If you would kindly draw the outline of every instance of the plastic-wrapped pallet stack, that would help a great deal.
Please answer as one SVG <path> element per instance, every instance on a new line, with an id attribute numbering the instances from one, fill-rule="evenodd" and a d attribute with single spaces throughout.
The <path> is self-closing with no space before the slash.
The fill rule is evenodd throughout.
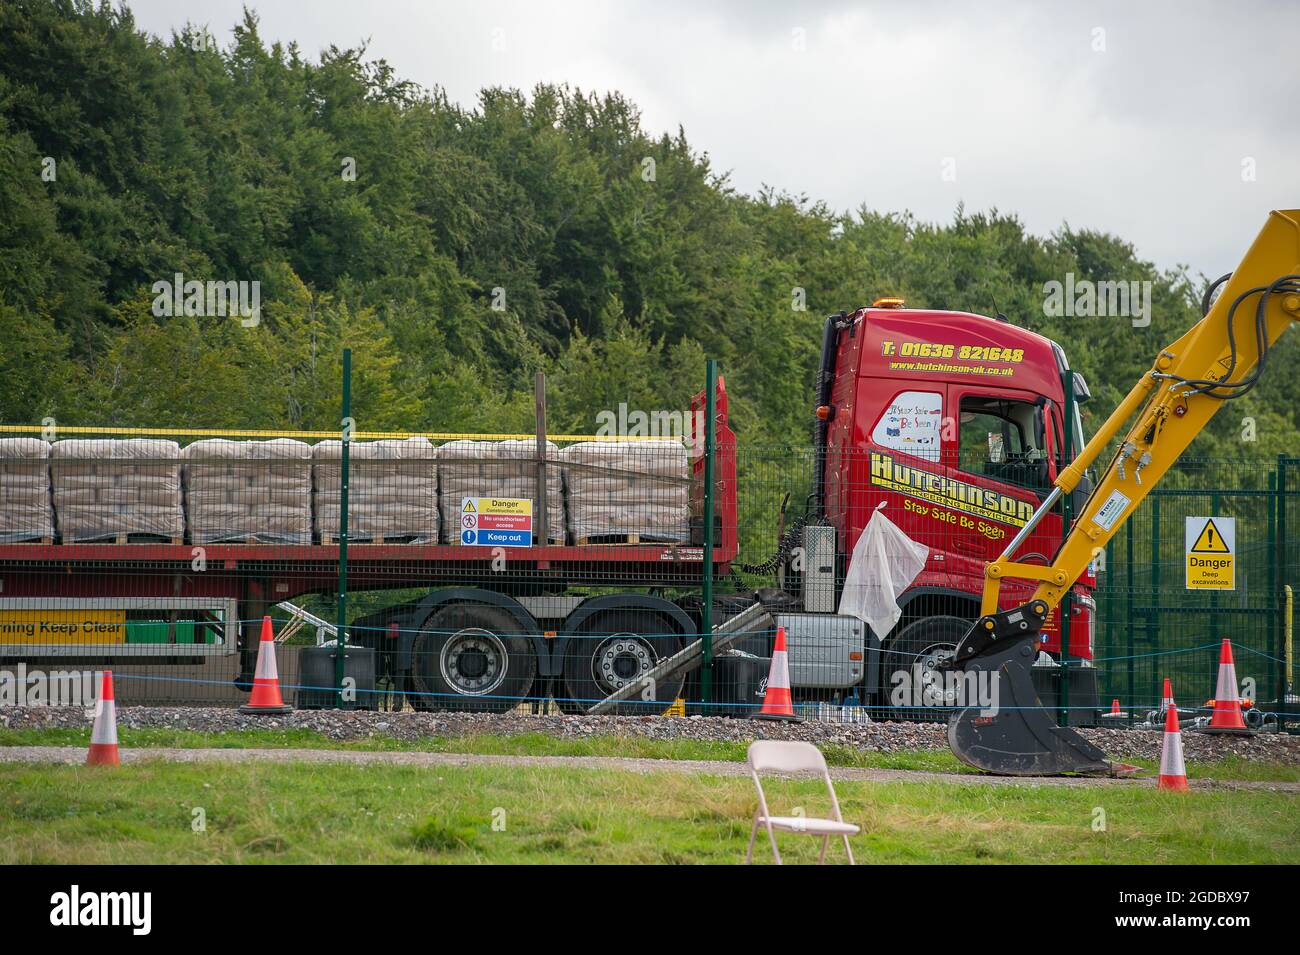
<path id="1" fill-rule="evenodd" d="M 581 442 L 564 448 L 559 457 L 566 464 L 565 479 L 568 490 L 567 508 L 570 534 L 576 543 L 607 538 L 683 543 L 689 540 L 689 487 L 690 467 L 686 448 L 680 442 L 664 440 L 625 442 Z"/>
<path id="2" fill-rule="evenodd" d="M 134 534 L 180 540 L 184 532 L 178 443 L 156 439 L 67 439 L 54 442 L 50 449 L 50 477 L 54 510 L 61 539 L 66 543 L 82 541 L 125 540 Z"/>
<path id="3" fill-rule="evenodd" d="M 49 459 L 49 443 L 40 438 L 0 438 L 0 542 L 7 543 L 51 539 L 54 533 L 50 494 Z"/>
<path id="4" fill-rule="evenodd" d="M 537 465 L 536 442 L 532 440 L 481 441 L 457 440 L 438 447 L 438 468 L 441 491 L 441 512 L 445 538 L 451 543 L 459 543 L 460 513 L 464 497 L 494 497 L 532 500 L 534 509 L 534 538 L 538 535 L 537 506 Z M 556 463 L 547 466 L 547 528 L 549 541 L 562 544 L 565 534 L 563 480 L 557 445 L 547 442 L 546 459 Z"/>
<path id="5" fill-rule="evenodd" d="M 350 443 L 349 539 L 355 541 L 401 540 L 416 543 L 437 543 L 439 530 L 438 481 L 435 446 L 425 437 L 413 437 L 408 439 Z M 313 446 L 314 493 L 316 530 L 323 544 L 337 538 L 340 530 L 341 440 L 327 440 Z"/>
<path id="6" fill-rule="evenodd" d="M 283 438 L 263 441 L 202 440 L 186 446 L 180 453 L 184 463 L 186 520 L 192 544 L 202 544 L 229 541 L 292 544 L 312 543 L 312 489 L 311 446 L 301 441 Z"/>

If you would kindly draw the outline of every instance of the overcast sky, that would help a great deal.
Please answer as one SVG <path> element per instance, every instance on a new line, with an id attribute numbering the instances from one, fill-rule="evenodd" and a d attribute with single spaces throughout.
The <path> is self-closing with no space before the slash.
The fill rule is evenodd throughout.
<path id="1" fill-rule="evenodd" d="M 1186 264 L 1210 276 L 1233 269 L 1270 208 L 1300 208 L 1300 60 L 1293 52 L 1300 24 L 1300 2 L 955 3 L 723 2 L 664 0 L 643 3 L 425 2 L 398 0 L 263 0 L 254 4 L 265 40 L 297 41 L 305 54 L 367 42 L 371 57 L 387 59 L 401 75 L 471 106 L 484 86 L 565 83 L 596 91 L 620 90 L 638 104 L 652 134 L 684 127 L 689 142 L 746 193 L 766 184 L 826 201 L 835 209 L 909 210 L 924 220 L 948 221 L 960 200 L 971 210 L 1015 211 L 1032 231 L 1045 235 L 1062 224 L 1114 232 L 1162 267 Z M 186 21 L 207 25 L 224 45 L 241 16 L 242 0 L 127 0 L 141 28 L 165 37 Z"/>

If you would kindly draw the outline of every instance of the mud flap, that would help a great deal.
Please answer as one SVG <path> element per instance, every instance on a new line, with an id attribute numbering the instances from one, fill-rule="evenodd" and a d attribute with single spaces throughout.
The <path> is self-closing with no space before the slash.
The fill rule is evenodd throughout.
<path id="1" fill-rule="evenodd" d="M 1042 617 L 1031 604 L 1013 611 L 982 618 L 962 640 L 950 666 L 963 673 L 963 685 L 978 689 L 983 705 L 970 705 L 950 715 L 947 740 L 954 754 L 965 763 L 988 773 L 1022 776 L 1111 773 L 1112 767 L 1105 754 L 1071 729 L 1059 726 L 1041 702 L 1032 683 L 1031 668 L 1037 654 Z"/>

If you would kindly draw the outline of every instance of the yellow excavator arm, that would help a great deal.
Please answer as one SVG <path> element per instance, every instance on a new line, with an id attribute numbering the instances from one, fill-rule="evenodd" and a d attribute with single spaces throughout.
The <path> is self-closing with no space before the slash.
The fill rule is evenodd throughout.
<path id="1" fill-rule="evenodd" d="M 1050 494 L 997 560 L 987 564 L 980 617 L 959 644 L 951 666 L 970 674 L 988 673 L 1000 691 L 997 704 L 966 707 L 949 718 L 949 742 L 957 756 L 968 763 L 991 772 L 1027 775 L 1067 772 L 1101 772 L 1111 767 L 1103 754 L 1069 729 L 1056 727 L 1033 691 L 1028 670 L 1037 656 L 1038 634 L 1047 615 L 1225 401 L 1248 394 L 1266 368 L 1269 348 L 1300 315 L 1300 210 L 1274 211 L 1235 271 L 1215 284 L 1226 282 L 1219 297 L 1192 329 L 1158 353 L 1152 366 L 1069 466 L 1060 473 Z M 1038 521 L 1078 486 L 1086 470 L 1132 419 L 1133 423 L 1078 516 L 1073 528 L 1050 565 L 1017 563 L 1013 556 Z M 1039 581 L 1033 597 L 1026 605 L 1004 612 L 998 611 L 1000 580 L 1008 577 Z"/>

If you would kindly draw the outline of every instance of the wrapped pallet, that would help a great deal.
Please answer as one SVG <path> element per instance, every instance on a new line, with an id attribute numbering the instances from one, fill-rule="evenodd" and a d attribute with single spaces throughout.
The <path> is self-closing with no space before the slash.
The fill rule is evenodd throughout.
<path id="1" fill-rule="evenodd" d="M 51 540 L 54 532 L 50 493 L 49 461 L 49 443 L 40 438 L 0 438 L 0 543 Z"/>
<path id="2" fill-rule="evenodd" d="M 58 531 L 64 543 L 107 540 L 124 542 L 137 535 L 180 541 L 184 536 L 184 528 L 178 443 L 159 439 L 64 439 L 50 446 L 50 484 Z"/>
<path id="3" fill-rule="evenodd" d="M 262 441 L 202 440 L 189 445 L 180 452 L 184 465 L 186 521 L 192 543 L 201 544 L 238 541 L 263 543 L 308 544 L 312 542 L 312 493 L 311 448 L 306 442 L 282 438 Z"/>
<path id="4" fill-rule="evenodd" d="M 349 482 L 349 539 L 355 541 L 437 543 L 439 530 L 438 481 L 435 446 L 425 437 L 350 443 Z M 342 441 L 328 439 L 313 446 L 314 502 L 316 529 L 322 543 L 337 541 L 340 528 L 341 462 Z"/>
<path id="5" fill-rule="evenodd" d="M 582 442 L 565 447 L 559 456 L 566 466 L 568 529 L 574 543 L 636 541 L 679 543 L 689 542 L 689 487 L 690 467 L 686 449 L 680 442 L 666 440 L 626 442 Z"/>
<path id="6" fill-rule="evenodd" d="M 535 540 L 538 534 L 538 467 L 536 442 L 532 440 L 481 441 L 457 440 L 438 447 L 438 465 L 443 539 L 453 544 L 459 542 L 462 500 L 466 497 L 490 497 L 531 500 L 533 504 L 533 531 Z M 546 449 L 547 469 L 547 535 L 552 543 L 563 543 L 565 534 L 562 469 L 559 465 L 558 446 L 547 441 Z"/>

